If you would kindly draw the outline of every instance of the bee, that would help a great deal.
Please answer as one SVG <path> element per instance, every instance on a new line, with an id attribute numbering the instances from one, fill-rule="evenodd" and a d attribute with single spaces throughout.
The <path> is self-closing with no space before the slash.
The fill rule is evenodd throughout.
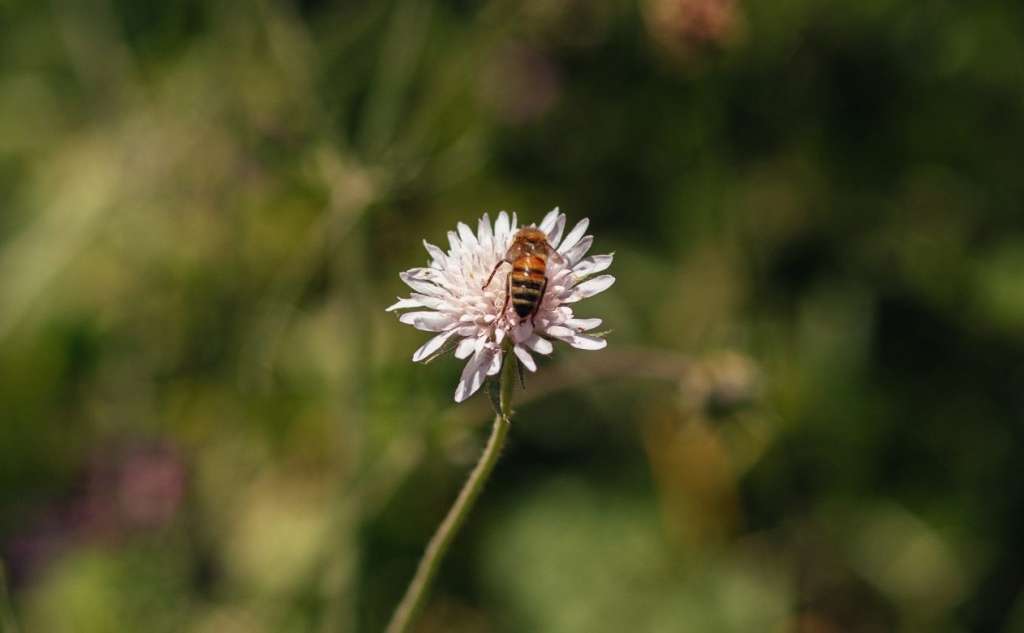
<path id="1" fill-rule="evenodd" d="M 521 321 L 529 316 L 532 325 L 543 300 L 548 281 L 546 274 L 548 257 L 562 258 L 549 243 L 544 232 L 534 227 L 524 227 L 515 234 L 511 245 L 502 259 L 495 266 L 482 289 L 487 289 L 498 270 L 505 263 L 512 264 L 513 270 L 506 275 L 506 297 L 501 313 L 505 314 L 510 300 L 516 313 Z"/>

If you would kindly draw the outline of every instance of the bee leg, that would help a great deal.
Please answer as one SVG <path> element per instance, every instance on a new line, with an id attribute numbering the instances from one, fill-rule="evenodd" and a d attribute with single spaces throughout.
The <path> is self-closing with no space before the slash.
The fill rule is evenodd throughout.
<path id="1" fill-rule="evenodd" d="M 493 269 L 485 284 L 481 288 L 482 291 L 487 288 L 490 284 L 494 276 L 498 270 L 498 269 L 507 261 L 503 259 L 498 262 Z"/>
<path id="2" fill-rule="evenodd" d="M 546 289 L 548 284 L 548 280 L 545 276 L 544 282 L 541 289 L 541 293 L 538 298 L 533 310 L 530 316 L 531 325 L 536 327 L 535 320 L 536 315 L 540 308 L 543 302 Z"/>
<path id="3" fill-rule="evenodd" d="M 510 285 L 512 273 L 511 272 L 506 275 L 506 295 L 502 310 L 501 309 L 500 315 L 504 315 L 506 313 L 509 302 L 511 295 L 511 290 Z"/>

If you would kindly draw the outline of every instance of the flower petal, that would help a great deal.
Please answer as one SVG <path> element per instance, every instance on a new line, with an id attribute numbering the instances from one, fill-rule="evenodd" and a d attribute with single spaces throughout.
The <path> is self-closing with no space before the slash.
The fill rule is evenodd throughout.
<path id="1" fill-rule="evenodd" d="M 499 248 L 505 247 L 509 241 L 510 233 L 509 217 L 505 211 L 500 211 L 496 220 L 494 233 L 495 241 Z"/>
<path id="2" fill-rule="evenodd" d="M 408 298 L 404 299 L 400 298 L 398 302 L 385 309 L 389 312 L 392 311 L 412 308 L 417 307 L 425 307 L 420 302 L 412 298 Z"/>
<path id="3" fill-rule="evenodd" d="M 548 240 L 551 247 L 557 249 L 558 246 L 562 238 L 566 222 L 566 217 L 564 214 L 560 214 L 556 220 L 554 227 L 548 232 Z"/>
<path id="4" fill-rule="evenodd" d="M 476 249 L 478 243 L 475 235 L 471 230 L 469 226 L 460 221 L 457 225 L 458 233 L 465 248 L 472 249 Z"/>
<path id="5" fill-rule="evenodd" d="M 545 304 L 548 308 L 552 308 L 565 300 L 563 298 L 569 294 L 569 289 L 562 285 L 552 285 L 550 282 L 546 291 L 544 300 Z"/>
<path id="6" fill-rule="evenodd" d="M 589 225 L 589 218 L 584 218 L 578 222 L 566 237 L 558 249 L 559 252 L 565 255 L 567 251 L 576 245 L 577 243 L 585 233 Z"/>
<path id="7" fill-rule="evenodd" d="M 426 281 L 417 279 L 413 276 L 404 272 L 399 275 L 401 280 L 414 290 L 428 296 L 437 297 L 444 297 L 449 294 L 446 289 L 430 281 Z"/>
<path id="8" fill-rule="evenodd" d="M 463 371 L 454 395 L 455 402 L 462 402 L 478 390 L 482 385 L 492 360 L 492 351 L 485 347 L 477 351 L 467 363 Z"/>
<path id="9" fill-rule="evenodd" d="M 401 315 L 399 319 L 402 323 L 413 325 L 417 329 L 425 331 L 439 332 L 449 328 L 458 323 L 451 315 L 443 313 L 430 311 L 419 311 L 417 312 L 408 312 Z"/>
<path id="10" fill-rule="evenodd" d="M 607 345 L 607 340 L 601 337 L 596 337 L 583 334 L 578 334 L 566 341 L 572 346 L 579 349 L 590 350 L 599 350 L 605 348 Z"/>
<path id="11" fill-rule="evenodd" d="M 405 270 L 405 275 L 410 279 L 430 281 L 435 281 L 443 276 L 437 269 L 420 267 Z"/>
<path id="12" fill-rule="evenodd" d="M 469 357 L 476 349 L 476 338 L 469 337 L 467 338 L 463 338 L 458 344 L 454 354 L 456 358 L 463 360 Z"/>
<path id="13" fill-rule="evenodd" d="M 561 326 L 548 328 L 547 333 L 557 339 L 565 342 L 576 348 L 590 350 L 595 350 L 602 349 L 607 346 L 607 341 L 603 338 L 575 332 Z"/>
<path id="14" fill-rule="evenodd" d="M 454 308 L 454 306 L 445 299 L 437 297 L 433 297 L 419 293 L 413 292 L 411 294 L 411 298 L 419 302 L 422 307 L 434 310 L 441 310 L 447 308 Z"/>
<path id="15" fill-rule="evenodd" d="M 546 355 L 550 354 L 554 349 L 551 342 L 534 334 L 531 338 L 524 342 L 525 345 L 539 354 Z"/>
<path id="16" fill-rule="evenodd" d="M 528 351 L 520 345 L 514 345 L 513 350 L 519 360 L 529 371 L 534 372 L 537 370 L 537 366 L 534 360 Z"/>
<path id="17" fill-rule="evenodd" d="M 447 341 L 455 332 L 455 330 L 448 330 L 433 337 L 414 352 L 412 359 L 415 363 L 426 359 L 442 348 Z"/>
<path id="18" fill-rule="evenodd" d="M 585 236 L 575 244 L 572 248 L 562 252 L 563 257 L 567 261 L 569 266 L 575 266 L 590 248 L 593 242 L 593 236 Z"/>
<path id="19" fill-rule="evenodd" d="M 552 325 L 547 327 L 545 331 L 549 335 L 561 339 L 568 339 L 574 336 L 577 333 L 572 329 L 563 325 Z"/>
<path id="20" fill-rule="evenodd" d="M 423 240 L 423 243 L 425 248 L 432 259 L 431 265 L 435 268 L 443 268 L 446 261 L 446 256 L 443 250 L 435 245 Z"/>
<path id="21" fill-rule="evenodd" d="M 557 207 L 548 212 L 542 220 L 538 228 L 546 234 L 550 234 L 550 232 L 555 226 L 555 224 L 559 215 L 559 208 Z"/>
<path id="22" fill-rule="evenodd" d="M 615 276 L 605 274 L 587 280 L 574 287 L 568 296 L 562 301 L 565 303 L 572 303 L 597 294 L 605 290 L 615 283 Z"/>
<path id="23" fill-rule="evenodd" d="M 501 370 L 502 362 L 502 352 L 499 350 L 493 353 L 490 365 L 486 372 L 487 375 L 490 376 L 496 375 Z"/>
<path id="24" fill-rule="evenodd" d="M 587 257 L 583 259 L 573 267 L 572 271 L 576 276 L 581 278 L 607 269 L 613 261 L 614 253 L 604 255 L 596 255 Z"/>
<path id="25" fill-rule="evenodd" d="M 512 331 L 513 339 L 514 341 L 519 342 L 524 341 L 530 337 L 534 329 L 530 319 L 523 319 L 516 325 Z"/>
<path id="26" fill-rule="evenodd" d="M 575 279 L 576 276 L 571 268 L 563 268 L 552 275 L 548 275 L 549 289 L 552 288 L 556 285 L 567 286 L 570 279 Z"/>
<path id="27" fill-rule="evenodd" d="M 488 214 L 484 213 L 478 223 L 478 241 L 483 248 L 487 251 L 493 250 L 493 235 L 491 223 Z"/>
<path id="28" fill-rule="evenodd" d="M 597 318 L 591 318 L 587 319 L 569 319 L 564 322 L 564 325 L 578 331 L 586 331 L 591 330 L 601 325 L 603 319 Z"/>
<path id="29" fill-rule="evenodd" d="M 448 231 L 447 235 L 450 247 L 450 251 L 453 256 L 461 255 L 462 247 L 460 239 L 455 231 Z"/>

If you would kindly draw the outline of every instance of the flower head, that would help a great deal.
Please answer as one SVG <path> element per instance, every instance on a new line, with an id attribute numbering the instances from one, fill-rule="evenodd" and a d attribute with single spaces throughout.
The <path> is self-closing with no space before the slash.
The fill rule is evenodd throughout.
<path id="1" fill-rule="evenodd" d="M 546 355 L 553 351 L 552 340 L 561 340 L 579 349 L 599 350 L 608 344 L 602 336 L 585 333 L 601 325 L 601 318 L 576 318 L 570 304 L 604 291 L 616 281 L 612 275 L 596 275 L 611 265 L 614 254 L 586 256 L 594 237 L 585 234 L 590 221 L 585 218 L 563 237 L 567 217 L 556 208 L 547 214 L 538 227 L 546 236 L 551 249 L 557 253 L 547 258 L 547 287 L 534 317 L 521 318 L 506 299 L 506 276 L 512 266 L 501 268 L 490 284 L 484 286 L 497 265 L 503 261 L 518 229 L 516 215 L 500 211 L 493 227 L 487 213 L 479 220 L 477 233 L 460 221 L 456 231 L 448 231 L 449 248 L 448 252 L 423 241 L 430 258 L 428 266 L 405 271 L 399 276 L 413 291 L 408 298 L 401 298 L 387 311 L 410 310 L 400 315 L 400 321 L 421 330 L 438 333 L 413 353 L 413 361 L 426 362 L 453 346 L 457 359 L 468 359 L 455 392 L 455 402 L 461 402 L 477 391 L 487 377 L 498 373 L 502 364 L 503 346 L 507 339 L 519 362 L 531 372 L 538 368 L 531 352 Z"/>

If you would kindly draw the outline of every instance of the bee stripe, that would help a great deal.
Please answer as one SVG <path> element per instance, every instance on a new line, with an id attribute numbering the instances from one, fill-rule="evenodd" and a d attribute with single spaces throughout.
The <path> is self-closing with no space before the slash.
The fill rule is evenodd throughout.
<path id="1" fill-rule="evenodd" d="M 527 301 L 536 302 L 540 297 L 540 292 L 532 290 L 517 291 L 513 290 L 512 294 L 512 298 Z"/>
<path id="2" fill-rule="evenodd" d="M 523 272 L 513 272 L 512 275 L 513 282 L 527 280 L 533 280 L 542 282 L 545 278 L 541 272 L 537 271 L 527 271 Z"/>
<path id="3" fill-rule="evenodd" d="M 540 290 L 544 285 L 544 280 L 512 280 L 512 288 L 535 290 Z"/>

